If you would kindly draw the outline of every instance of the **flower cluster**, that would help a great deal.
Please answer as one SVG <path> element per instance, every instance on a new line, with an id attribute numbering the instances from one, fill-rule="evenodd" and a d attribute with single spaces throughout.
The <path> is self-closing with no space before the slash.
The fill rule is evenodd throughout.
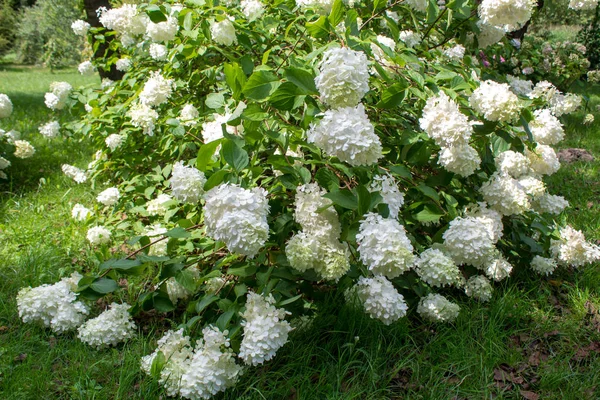
<path id="1" fill-rule="evenodd" d="M 372 278 L 368 278 L 361 276 L 353 289 L 349 293 L 350 298 L 356 296 L 362 305 L 365 311 L 371 318 L 378 319 L 388 326 L 394 322 L 405 316 L 408 308 L 403 296 L 399 293 L 389 280 L 382 276 L 377 276 Z"/>
<path id="2" fill-rule="evenodd" d="M 52 121 L 42 125 L 38 128 L 40 133 L 47 138 L 51 139 L 56 137 L 59 135 L 60 131 L 60 125 L 58 121 Z"/>
<path id="3" fill-rule="evenodd" d="M 74 166 L 66 164 L 63 164 L 61 168 L 63 173 L 68 177 L 74 180 L 75 182 L 79 183 L 83 183 L 87 181 L 87 175 L 86 171 L 80 169 Z"/>
<path id="4" fill-rule="evenodd" d="M 96 226 L 89 228 L 86 236 L 91 245 L 100 245 L 105 244 L 110 242 L 111 232 L 106 227 L 102 226 Z"/>
<path id="5" fill-rule="evenodd" d="M 372 192 L 379 192 L 382 198 L 382 203 L 387 205 L 389 210 L 389 216 L 392 218 L 398 218 L 399 211 L 404 203 L 404 194 L 400 191 L 396 182 L 392 175 L 387 174 L 385 175 L 380 175 L 374 176 L 369 189 Z"/>
<path id="6" fill-rule="evenodd" d="M 430 248 L 421 253 L 415 264 L 415 268 L 420 278 L 428 284 L 434 287 L 455 286 L 460 286 L 463 282 L 463 278 L 460 270 L 453 260 L 440 249 Z"/>
<path id="7" fill-rule="evenodd" d="M 421 299 L 417 308 L 417 312 L 424 318 L 432 322 L 453 322 L 458 316 L 460 309 L 458 305 L 451 302 L 442 295 L 432 293 Z"/>
<path id="8" fill-rule="evenodd" d="M 113 205 L 117 203 L 120 197 L 120 193 L 118 189 L 119 188 L 113 187 L 106 189 L 100 193 L 97 197 L 97 201 L 104 205 L 109 206 Z"/>
<path id="9" fill-rule="evenodd" d="M 13 109 L 13 105 L 9 97 L 5 94 L 0 93 L 0 118 L 4 118 L 9 117 L 12 113 Z"/>
<path id="10" fill-rule="evenodd" d="M 173 200 L 173 197 L 167 194 L 163 193 L 158 195 L 156 199 L 150 200 L 146 205 L 146 209 L 149 215 L 163 215 L 166 213 L 167 209 L 166 203 Z"/>
<path id="11" fill-rule="evenodd" d="M 72 210 L 71 214 L 73 218 L 79 221 L 84 221 L 92 214 L 91 210 L 90 210 L 81 204 L 75 204 L 75 205 Z"/>
<path id="12" fill-rule="evenodd" d="M 359 104 L 364 95 L 369 91 L 369 79 L 368 64 L 366 56 L 363 52 L 356 51 L 346 48 L 334 48 L 326 51 L 319 66 L 319 74 L 315 79 L 315 83 L 321 96 L 321 100 L 332 108 L 350 107 L 354 107 Z"/>
<path id="13" fill-rule="evenodd" d="M 536 2 L 532 0 L 483 0 L 479 6 L 478 12 L 482 21 L 487 24 L 498 27 L 503 27 L 509 31 L 513 31 L 520 28 L 524 24 L 531 18 Z"/>
<path id="14" fill-rule="evenodd" d="M 413 253 L 414 249 L 408 237 L 407 237 L 405 228 L 396 220 L 391 218 L 384 218 L 377 214 L 373 213 L 368 213 L 361 222 L 358 233 L 356 237 L 361 262 L 366 265 L 373 274 L 378 275 L 383 275 L 391 279 L 396 278 L 413 267 L 415 257 Z M 384 236 L 381 232 L 385 232 Z"/>
<path id="15" fill-rule="evenodd" d="M 75 20 L 71 25 L 71 27 L 74 33 L 79 36 L 86 36 L 91 26 L 90 24 L 85 21 L 81 20 Z"/>
<path id="16" fill-rule="evenodd" d="M 363 165 L 371 165 L 377 162 L 382 156 L 382 147 L 379 137 L 375 134 L 373 126 L 369 120 L 362 103 L 355 107 L 345 107 L 326 111 L 323 118 L 307 132 L 308 143 L 314 143 L 326 153 L 354 166 Z"/>
<path id="17" fill-rule="evenodd" d="M 206 202 L 204 209 L 204 217 L 207 235 L 214 239 L 225 242 L 229 251 L 253 257 L 265 243 L 268 237 L 269 229 L 267 218 L 269 208 L 265 190 L 261 188 L 245 189 L 239 186 L 226 183 L 218 186 L 207 192 L 204 197 Z"/>
<path id="18" fill-rule="evenodd" d="M 159 71 L 155 71 L 150 74 L 150 78 L 146 82 L 139 96 L 141 104 L 147 106 L 158 106 L 166 102 L 172 93 L 173 85 L 173 79 L 165 79 Z"/>
<path id="19" fill-rule="evenodd" d="M 240 346 L 239 356 L 246 364 L 255 366 L 271 359 L 275 356 L 277 350 L 287 342 L 289 333 L 292 329 L 289 323 L 285 319 L 287 312 L 283 309 L 274 307 L 275 300 L 271 294 L 265 297 L 253 292 L 249 292 L 247 297 L 246 308 L 242 315 L 243 339 Z"/>
<path id="20" fill-rule="evenodd" d="M 130 306 L 127 304 L 122 304 L 112 303 L 109 309 L 103 312 L 95 318 L 89 320 L 78 328 L 78 338 L 83 342 L 98 349 L 103 347 L 114 346 L 134 336 L 136 328 L 135 324 L 132 320 L 129 311 Z"/>
<path id="21" fill-rule="evenodd" d="M 67 100 L 73 88 L 69 83 L 65 82 L 53 82 L 50 86 L 50 92 L 45 94 L 45 105 L 52 110 L 60 110 L 64 108 Z"/>
<path id="22" fill-rule="evenodd" d="M 231 46 L 232 44 L 237 43 L 237 38 L 235 28 L 231 20 L 227 17 L 219 22 L 215 22 L 211 23 L 210 27 L 210 31 L 213 39 L 216 43 L 227 46 Z"/>
<path id="23" fill-rule="evenodd" d="M 107 137 L 106 136 L 105 142 L 107 146 L 107 147 L 111 149 L 111 151 L 114 151 L 123 144 L 126 138 L 126 136 L 121 134 L 112 134 Z"/>
<path id="24" fill-rule="evenodd" d="M 20 318 L 26 323 L 38 321 L 49 327 L 55 332 L 59 333 L 75 329 L 83 323 L 89 311 L 88 307 L 80 301 L 77 301 L 77 296 L 74 292 L 82 275 L 75 273 L 69 278 L 64 278 L 58 282 L 52 285 L 43 285 L 33 288 L 30 287 L 22 288 L 17 295 L 17 306 Z"/>
<path id="25" fill-rule="evenodd" d="M 33 156 L 35 152 L 35 148 L 27 141 L 23 140 L 15 140 L 13 143 L 15 147 L 15 151 L 14 153 L 15 157 L 24 159 L 29 158 Z"/>
<path id="26" fill-rule="evenodd" d="M 517 118 L 521 107 L 517 96 L 511 92 L 508 84 L 499 83 L 489 80 L 481 82 L 480 86 L 473 92 L 469 99 L 470 105 L 476 111 L 484 115 L 484 118 L 490 121 L 504 121 L 509 122 Z"/>
<path id="27" fill-rule="evenodd" d="M 206 180 L 204 173 L 193 167 L 185 166 L 181 160 L 173 165 L 172 174 L 170 182 L 173 197 L 180 201 L 190 203 L 198 203 L 204 191 L 204 187 Z"/>
<path id="28" fill-rule="evenodd" d="M 587 242 L 582 232 L 574 229 L 570 226 L 566 226 L 560 230 L 560 239 L 551 241 L 551 250 L 553 257 L 557 260 L 560 265 L 569 265 L 575 267 L 579 267 L 600 260 L 600 246 Z"/>
<path id="29" fill-rule="evenodd" d="M 487 302 L 491 299 L 493 290 L 489 280 L 485 276 L 479 275 L 475 275 L 468 279 L 465 285 L 465 293 L 470 297 L 472 297 L 479 301 L 483 302 Z"/>
<path id="30" fill-rule="evenodd" d="M 153 137 L 154 133 L 155 123 L 159 116 L 157 112 L 150 107 L 144 104 L 139 103 L 132 106 L 128 112 L 129 117 L 131 118 L 131 122 L 135 127 L 139 127 L 143 129 L 143 133 Z"/>

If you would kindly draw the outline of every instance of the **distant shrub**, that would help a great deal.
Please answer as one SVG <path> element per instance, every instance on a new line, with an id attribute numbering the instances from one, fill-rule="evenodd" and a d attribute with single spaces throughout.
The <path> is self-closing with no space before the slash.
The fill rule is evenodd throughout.
<path id="1" fill-rule="evenodd" d="M 19 18 L 18 28 L 16 34 L 17 62 L 28 64 L 44 64 L 54 68 L 75 64 L 80 61 L 81 53 L 84 45 L 81 38 L 75 35 L 70 26 L 72 21 L 80 18 L 81 14 L 78 8 L 78 0 L 39 0 L 34 6 L 23 9 Z"/>
<path id="2" fill-rule="evenodd" d="M 15 36 L 15 29 L 17 18 L 17 14 L 12 5 L 12 0 L 0 0 L 0 56 L 4 55 L 11 49 Z"/>
<path id="3" fill-rule="evenodd" d="M 594 18 L 589 25 L 588 25 L 581 30 L 578 36 L 578 40 L 586 46 L 587 52 L 587 57 L 590 62 L 590 69 L 595 70 L 600 69 L 600 4 L 596 9 Z"/>

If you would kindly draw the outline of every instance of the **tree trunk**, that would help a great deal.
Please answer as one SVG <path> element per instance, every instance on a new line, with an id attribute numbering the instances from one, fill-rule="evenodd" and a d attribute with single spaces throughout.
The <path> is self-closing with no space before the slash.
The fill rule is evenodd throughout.
<path id="1" fill-rule="evenodd" d="M 110 9 L 111 7 L 109 0 L 84 0 L 84 5 L 88 23 L 93 27 L 102 27 L 97 12 L 98 8 L 103 7 Z M 103 43 L 102 41 L 93 55 L 94 59 L 101 59 L 109 57 L 115 51 L 110 49 L 110 43 L 114 38 L 114 36 L 106 37 Z M 102 68 L 97 69 L 102 79 L 103 78 L 108 78 L 114 81 L 122 79 L 123 73 L 117 70 L 115 65 L 111 65 L 111 69 L 107 71 Z M 92 37 L 92 46 L 94 46 L 94 40 Z"/>
<path id="2" fill-rule="evenodd" d="M 524 37 L 527 32 L 530 25 L 531 20 L 527 21 L 523 27 L 515 31 L 509 33 L 507 36 L 512 39 L 517 39 L 520 41 L 522 41 Z M 537 3 L 537 11 L 541 10 L 544 4 L 544 0 L 538 0 Z"/>

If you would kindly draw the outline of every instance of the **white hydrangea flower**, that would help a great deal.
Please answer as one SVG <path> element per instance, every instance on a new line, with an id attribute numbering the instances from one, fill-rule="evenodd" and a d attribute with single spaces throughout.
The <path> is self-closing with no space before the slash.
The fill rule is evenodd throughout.
<path id="1" fill-rule="evenodd" d="M 373 125 L 369 120 L 362 104 L 355 107 L 346 107 L 326 111 L 322 119 L 317 124 L 313 124 L 307 134 L 308 143 L 314 143 L 328 155 L 337 157 L 342 161 L 354 166 L 375 164 L 382 156 L 382 147 L 379 137 L 375 134 Z"/>
<path id="2" fill-rule="evenodd" d="M 147 202 L 146 207 L 148 214 L 153 216 L 160 215 L 164 215 L 167 210 L 165 203 L 173 200 L 173 197 L 167 194 L 162 193 L 157 196 L 157 198 Z"/>
<path id="3" fill-rule="evenodd" d="M 78 283 L 82 276 L 77 273 L 73 273 L 70 278 L 64 278 L 52 285 L 45 284 L 34 288 L 29 287 L 23 288 L 19 291 L 16 298 L 19 315 L 24 323 L 37 322 L 42 322 L 44 326 L 49 327 L 55 332 L 60 333 L 74 329 L 81 325 L 84 321 L 89 312 L 88 307 L 80 301 L 77 301 L 77 294 L 75 292 Z"/>
<path id="4" fill-rule="evenodd" d="M 0 156 L 0 170 L 2 170 L 8 168 L 10 165 L 11 167 L 11 162 L 3 157 Z"/>
<path id="5" fill-rule="evenodd" d="M 195 126 L 199 117 L 199 112 L 197 108 L 191 104 L 186 104 L 182 109 L 179 116 L 179 119 L 184 126 Z"/>
<path id="6" fill-rule="evenodd" d="M 468 144 L 461 143 L 453 146 L 443 148 L 439 155 L 438 163 L 450 172 L 466 177 L 471 175 L 479 168 L 481 161 L 477 150 Z"/>
<path id="7" fill-rule="evenodd" d="M 102 8 L 98 10 L 100 23 L 108 29 L 113 30 L 124 36 L 120 39 L 126 45 L 131 45 L 133 40 L 133 36 L 141 35 L 145 33 L 146 27 L 150 20 L 146 13 L 139 13 L 135 4 L 125 4 L 118 8 L 112 8 L 110 9 Z"/>
<path id="8" fill-rule="evenodd" d="M 79 221 L 84 221 L 92 214 L 91 210 L 87 208 L 81 204 L 77 203 L 73 208 L 71 213 L 72 217 L 73 218 Z"/>
<path id="9" fill-rule="evenodd" d="M 219 277 L 215 277 L 208 279 L 205 283 L 205 292 L 207 293 L 211 293 L 215 294 L 218 290 L 222 288 L 228 283 L 227 279 L 221 276 L 217 276 Z"/>
<path id="10" fill-rule="evenodd" d="M 486 202 L 481 202 L 475 205 L 473 204 L 469 205 L 464 216 L 476 218 L 480 224 L 484 224 L 487 228 L 493 242 L 496 243 L 503 235 L 503 228 L 502 215 L 498 211 L 488 208 Z"/>
<path id="11" fill-rule="evenodd" d="M 59 110 L 64 108 L 70 94 L 72 90 L 72 86 L 66 82 L 52 82 L 50 85 L 50 92 L 45 94 L 45 105 L 49 108 L 53 110 Z"/>
<path id="12" fill-rule="evenodd" d="M 145 227 L 142 233 L 145 236 L 149 237 L 151 242 L 163 238 L 165 233 L 167 233 L 168 230 L 160 224 L 153 224 Z M 167 240 L 162 240 L 150 246 L 148 253 L 148 255 L 153 256 L 162 256 L 167 254 Z"/>
<path id="13" fill-rule="evenodd" d="M 126 136 L 121 134 L 112 134 L 107 137 L 106 136 L 105 142 L 107 146 L 108 147 L 109 147 L 111 151 L 115 151 L 115 149 L 121 146 L 124 142 L 126 138 Z"/>
<path id="14" fill-rule="evenodd" d="M 496 170 L 503 174 L 508 174 L 514 178 L 518 178 L 529 173 L 530 171 L 530 161 L 524 154 L 515 152 L 511 150 L 507 150 L 498 155 L 495 159 Z"/>
<path id="15" fill-rule="evenodd" d="M 173 88 L 173 79 L 165 79 L 162 75 L 160 71 L 155 71 L 150 73 L 150 78 L 145 83 L 142 91 L 139 96 L 141 104 L 152 107 L 153 106 L 158 106 L 166 102 L 171 95 Z"/>
<path id="16" fill-rule="evenodd" d="M 416 271 L 420 278 L 428 284 L 435 287 L 452 286 L 460 286 L 463 280 L 461 272 L 452 259 L 439 249 L 429 248 L 421 253 L 415 264 Z"/>
<path id="17" fill-rule="evenodd" d="M 213 40 L 217 43 L 226 46 L 230 46 L 235 43 L 237 43 L 237 38 L 235 28 L 231 20 L 227 17 L 219 22 L 212 22 L 210 26 L 211 35 Z"/>
<path id="18" fill-rule="evenodd" d="M 52 121 L 40 126 L 38 129 L 41 134 L 46 137 L 50 139 L 55 138 L 59 135 L 60 131 L 60 125 L 58 121 Z"/>
<path id="19" fill-rule="evenodd" d="M 600 260 L 600 247 L 591 243 L 587 242 L 582 232 L 574 229 L 570 225 L 560 229 L 560 240 L 551 240 L 551 250 L 553 257 L 557 260 L 560 265 L 570 265 L 574 267 L 579 267 Z"/>
<path id="20" fill-rule="evenodd" d="M 466 116 L 460 112 L 456 103 L 447 96 L 444 92 L 440 92 L 437 96 L 431 97 L 427 100 L 426 104 L 423 110 L 423 114 L 419 121 L 420 126 L 437 145 L 441 147 L 447 147 L 458 144 L 463 144 L 468 142 L 473 132 L 473 129 Z"/>
<path id="21" fill-rule="evenodd" d="M 265 10 L 263 4 L 258 0 L 242 0 L 240 4 L 242 12 L 249 22 L 251 22 L 261 17 Z"/>
<path id="22" fill-rule="evenodd" d="M 418 12 L 424 13 L 427 11 L 427 7 L 428 3 L 427 0 L 406 0 L 406 3 L 409 7 Z"/>
<path id="23" fill-rule="evenodd" d="M 104 311 L 97 317 L 89 320 L 78 328 L 78 338 L 83 342 L 99 349 L 106 346 L 114 346 L 134 336 L 136 328 L 135 324 L 132 320 L 129 311 L 130 305 L 126 304 L 122 304 L 112 303 L 109 310 Z"/>
<path id="24" fill-rule="evenodd" d="M 95 71 L 95 68 L 91 62 L 92 61 L 85 61 L 81 63 L 80 63 L 78 67 L 78 72 L 79 70 L 80 74 L 86 76 L 93 75 Z"/>
<path id="25" fill-rule="evenodd" d="M 324 15 L 328 15 L 331 11 L 335 0 L 296 0 L 296 4 L 303 10 L 310 8 L 315 9 L 319 14 Z"/>
<path id="26" fill-rule="evenodd" d="M 7 142 L 14 145 L 15 141 L 20 140 L 21 138 L 21 133 L 15 130 L 13 130 L 6 132 L 4 130 L 0 129 L 0 137 L 6 137 Z"/>
<path id="27" fill-rule="evenodd" d="M 531 205 L 527 194 L 519 182 L 508 175 L 494 173 L 487 182 L 483 184 L 480 190 L 486 203 L 492 208 L 505 215 L 509 215 L 520 214 L 529 210 Z"/>
<path id="28" fill-rule="evenodd" d="M 172 174 L 170 181 L 173 197 L 180 201 L 188 203 L 198 203 L 204 191 L 204 187 L 206 180 L 204 173 L 193 167 L 186 167 L 183 162 L 179 161 L 173 165 Z"/>
<path id="29" fill-rule="evenodd" d="M 499 258 L 495 259 L 486 265 L 484 269 L 485 274 L 491 279 L 496 281 L 500 281 L 508 277 L 512 271 L 513 267 L 506 259 L 501 256 Z"/>
<path id="30" fill-rule="evenodd" d="M 484 118 L 489 121 L 504 121 L 509 122 L 517 118 L 521 108 L 518 97 L 512 92 L 507 84 L 487 80 L 482 82 L 469 98 L 470 105 L 476 111 L 484 115 Z"/>
<path id="31" fill-rule="evenodd" d="M 396 219 L 384 218 L 377 214 L 373 213 L 368 213 L 360 223 L 359 231 L 356 237 L 361 262 L 366 265 L 373 274 L 378 275 L 384 275 L 391 279 L 399 276 L 413 267 L 415 258 L 413 253 L 414 249 L 409 239 L 406 234 L 406 230 Z M 381 232 L 385 232 L 384 236 Z"/>
<path id="32" fill-rule="evenodd" d="M 533 0 L 483 0 L 479 6 L 478 10 L 479 16 L 484 23 L 494 26 L 501 27 L 506 27 L 509 32 L 517 29 L 523 25 L 531 18 L 534 8 L 537 3 Z"/>
<path id="33" fill-rule="evenodd" d="M 315 183 L 309 183 L 297 187 L 295 199 L 295 211 L 294 215 L 295 221 L 301 225 L 304 232 L 311 236 L 326 237 L 337 240 L 341 232 L 341 228 L 337 212 L 333 206 L 333 202 L 330 199 L 323 197 L 327 192 Z"/>
<path id="34" fill-rule="evenodd" d="M 162 338 L 158 341 L 156 350 L 152 354 L 142 357 L 141 362 L 141 369 L 150 376 L 152 365 L 159 352 L 163 355 L 166 361 L 160 374 L 159 382 L 165 389 L 168 396 L 177 396 L 181 387 L 181 379 L 184 372 L 188 370 L 193 351 L 190 340 L 188 336 L 184 336 L 183 328 L 176 331 L 170 330 L 164 334 Z"/>
<path id="35" fill-rule="evenodd" d="M 552 97 L 549 101 L 551 108 L 553 114 L 558 117 L 565 114 L 569 114 L 577 110 L 581 106 L 582 100 L 580 96 L 573 93 L 569 93 L 565 95 L 558 93 Z"/>
<path id="36" fill-rule="evenodd" d="M 541 213 L 560 214 L 565 208 L 569 206 L 569 202 L 562 196 L 553 195 L 546 193 L 542 194 L 544 195 L 537 197 L 532 204 L 533 208 L 537 211 Z"/>
<path id="37" fill-rule="evenodd" d="M 83 183 L 87 181 L 87 175 L 86 171 L 80 169 L 74 166 L 66 164 L 63 164 L 61 168 L 63 173 L 68 177 L 72 179 L 77 183 Z"/>
<path id="38" fill-rule="evenodd" d="M 169 298 L 173 304 L 177 304 L 180 299 L 185 299 L 194 294 L 184 286 L 177 281 L 175 277 L 172 277 L 167 280 L 166 285 L 167 291 Z M 196 267 L 192 267 L 187 269 L 194 281 L 197 281 L 199 277 L 199 271 Z M 166 255 L 166 241 L 165 243 L 165 253 Z M 157 244 L 163 243 L 162 241 Z"/>
<path id="39" fill-rule="evenodd" d="M 119 188 L 113 187 L 106 189 L 100 193 L 99 193 L 97 197 L 97 201 L 104 205 L 109 206 L 116 204 L 120 197 L 120 193 L 118 189 Z"/>
<path id="40" fill-rule="evenodd" d="M 392 218 L 398 218 L 399 211 L 404 203 L 404 195 L 398 188 L 398 186 L 394 178 L 390 174 L 380 175 L 374 176 L 369 188 L 369 191 L 373 192 L 378 191 L 382 198 L 382 203 L 388 205 L 389 215 Z"/>
<path id="41" fill-rule="evenodd" d="M 213 188 L 205 194 L 204 217 L 207 235 L 214 239 L 225 242 L 229 251 L 253 257 L 266 242 L 269 232 L 267 217 L 269 210 L 268 201 L 266 197 L 267 192 L 263 188 L 244 189 L 239 186 L 226 183 Z"/>
<path id="42" fill-rule="evenodd" d="M 131 68 L 133 63 L 132 62 L 131 58 L 127 57 L 128 58 L 122 58 L 116 61 L 116 68 L 117 70 L 122 72 L 126 72 Z"/>
<path id="43" fill-rule="evenodd" d="M 487 302 L 492 298 L 493 289 L 491 285 L 489 280 L 484 276 L 480 275 L 476 275 L 468 279 L 465 285 L 464 289 L 467 296 L 472 297 L 481 302 Z"/>
<path id="44" fill-rule="evenodd" d="M 560 91 L 551 83 L 547 81 L 540 81 L 534 86 L 533 90 L 529 93 L 528 97 L 532 99 L 541 98 L 549 102 L 555 95 L 559 95 Z"/>
<path id="45" fill-rule="evenodd" d="M 156 43 L 152 43 L 149 48 L 149 53 L 152 59 L 158 61 L 163 61 L 167 60 L 168 52 L 168 50 L 166 46 L 161 44 Z"/>
<path id="46" fill-rule="evenodd" d="M 289 333 L 292 329 L 289 322 L 285 321 L 285 317 L 288 313 L 282 308 L 275 308 L 275 300 L 271 294 L 265 297 L 253 292 L 249 292 L 247 296 L 246 307 L 245 311 L 241 314 L 243 319 L 241 323 L 243 327 L 243 339 L 240 346 L 239 357 L 243 360 L 245 364 L 256 366 L 272 359 L 275 355 L 277 350 L 287 342 Z"/>
<path id="47" fill-rule="evenodd" d="M 301 231 L 292 237 L 288 242 L 285 249 L 286 255 L 290 264 L 293 268 L 303 272 L 309 269 L 313 269 L 325 280 L 337 281 L 347 273 L 350 268 L 349 258 L 350 254 L 348 248 L 337 239 L 325 236 L 314 235 Z"/>
<path id="48" fill-rule="evenodd" d="M 531 262 L 531 268 L 537 273 L 541 275 L 547 275 L 545 276 L 551 275 L 558 266 L 557 261 L 551 258 L 546 258 L 539 256 L 535 256 Z"/>
<path id="49" fill-rule="evenodd" d="M 410 30 L 403 30 L 405 31 L 401 31 L 399 35 L 399 39 L 406 45 L 406 47 L 412 48 L 420 44 L 422 39 L 421 38 L 420 34 L 414 32 Z"/>
<path id="50" fill-rule="evenodd" d="M 76 20 L 71 24 L 71 28 L 75 34 L 75 35 L 82 36 L 86 36 L 91 26 L 90 24 L 85 21 L 81 20 Z"/>
<path id="51" fill-rule="evenodd" d="M 458 265 L 465 264 L 469 264 L 477 267 L 481 267 L 491 260 L 495 251 L 495 243 L 493 235 L 488 224 L 475 217 L 458 217 L 450 222 L 449 227 L 443 234 L 444 246 L 447 252 Z"/>
<path id="52" fill-rule="evenodd" d="M 593 10 L 596 8 L 598 4 L 598 0 L 570 0 L 569 3 L 568 7 L 571 9 L 576 10 Z"/>
<path id="53" fill-rule="evenodd" d="M 408 307 L 404 300 L 403 296 L 399 293 L 389 280 L 382 276 L 377 276 L 372 278 L 368 278 L 361 276 L 349 296 L 354 296 L 354 290 L 366 313 L 370 315 L 372 319 L 378 319 L 386 325 L 390 325 L 406 315 Z"/>
<path id="54" fill-rule="evenodd" d="M 461 308 L 458 305 L 451 302 L 442 295 L 432 293 L 421 299 L 417 308 L 417 312 L 424 318 L 432 322 L 452 322 L 457 318 Z"/>
<path id="55" fill-rule="evenodd" d="M 450 48 L 445 49 L 443 52 L 444 56 L 451 60 L 452 61 L 458 61 L 462 60 L 465 54 L 465 47 L 459 44 L 456 45 Z"/>
<path id="56" fill-rule="evenodd" d="M 112 80 L 108 78 L 103 78 L 101 81 L 101 89 L 106 91 L 106 93 L 109 93 L 112 89 L 112 87 L 115 82 Z M 107 89 L 109 89 L 109 90 L 105 90 Z"/>
<path id="57" fill-rule="evenodd" d="M 315 83 L 320 94 L 322 101 L 333 108 L 352 107 L 357 106 L 366 93 L 369 91 L 369 80 L 368 61 L 365 53 L 347 48 L 332 48 L 325 52 L 319 66 L 319 73 L 315 79 Z"/>
<path id="58" fill-rule="evenodd" d="M 91 245 L 95 246 L 110 243 L 111 232 L 106 227 L 102 226 L 95 226 L 88 229 L 86 236 Z"/>
<path id="59" fill-rule="evenodd" d="M 202 330 L 204 340 L 198 341 L 193 354 L 187 362 L 182 362 L 183 370 L 180 382 L 179 395 L 188 399 L 208 399 L 234 385 L 242 371 L 241 367 L 236 364 L 233 352 L 229 347 L 230 343 L 226 336 L 226 332 L 220 332 L 215 326 L 208 326 Z"/>
<path id="60" fill-rule="evenodd" d="M 24 159 L 29 158 L 33 156 L 35 152 L 35 148 L 27 141 L 23 140 L 15 140 L 13 143 L 16 149 L 15 148 L 14 156 L 18 158 Z"/>
<path id="61" fill-rule="evenodd" d="M 505 30 L 502 28 L 488 24 L 481 20 L 477 22 L 477 26 L 481 32 L 477 36 L 478 45 L 480 49 L 484 49 L 488 47 L 497 43 L 503 39 L 505 35 Z"/>
<path id="62" fill-rule="evenodd" d="M 166 42 L 170 41 L 174 39 L 179 29 L 177 18 L 170 16 L 164 21 L 157 23 L 149 22 L 146 27 L 146 34 L 152 41 L 157 42 Z"/>
<path id="63" fill-rule="evenodd" d="M 560 162 L 554 149 L 547 145 L 537 144 L 534 152 L 526 150 L 526 155 L 529 160 L 532 171 L 540 175 L 550 175 L 556 172 L 560 169 Z"/>
<path id="64" fill-rule="evenodd" d="M 373 54 L 375 59 L 380 63 L 384 61 L 386 56 L 383 50 L 380 45 L 387 47 L 393 51 L 395 50 L 396 44 L 394 40 L 388 37 L 381 35 L 377 35 L 376 40 L 379 44 L 371 43 L 371 50 Z"/>
<path id="65" fill-rule="evenodd" d="M 542 110 L 538 110 L 534 111 L 534 118 L 529 125 L 532 135 L 536 142 L 545 145 L 551 145 L 556 144 L 563 140 L 564 136 L 564 131 L 561 122 L 553 115 L 549 109 Z"/>
<path id="66" fill-rule="evenodd" d="M 511 75 L 507 75 L 507 80 L 509 84 L 511 89 L 515 94 L 520 95 L 525 97 L 529 97 L 533 90 L 533 82 L 529 80 L 523 80 Z"/>
<path id="67" fill-rule="evenodd" d="M 9 97 L 5 94 L 0 93 L 0 118 L 4 118 L 9 117 L 12 113 L 13 109 L 13 105 Z"/>
<path id="68" fill-rule="evenodd" d="M 525 192 L 526 193 L 534 198 L 538 198 L 542 196 L 546 193 L 546 189 L 545 185 L 542 181 L 537 178 L 533 176 L 523 176 L 518 179 L 518 183 Z"/>
<path id="69" fill-rule="evenodd" d="M 155 124 L 159 116 L 157 112 L 150 107 L 141 103 L 137 103 L 132 106 L 128 112 L 128 116 L 131 118 L 131 122 L 133 126 L 143 129 L 143 133 L 149 136 L 153 136 L 154 132 Z"/>

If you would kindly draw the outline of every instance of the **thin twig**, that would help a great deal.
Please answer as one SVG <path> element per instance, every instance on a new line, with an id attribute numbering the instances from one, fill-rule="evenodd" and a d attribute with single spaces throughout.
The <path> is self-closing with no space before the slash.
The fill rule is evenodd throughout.
<path id="1" fill-rule="evenodd" d="M 425 33 L 422 39 L 423 42 L 426 39 L 433 28 L 440 20 L 445 14 L 448 9 L 446 8 L 444 8 L 444 9 L 436 19 L 429 27 Z"/>
<path id="2" fill-rule="evenodd" d="M 163 236 L 156 240 L 151 242 L 150 243 L 131 253 L 126 256 L 125 259 L 129 259 L 138 254 L 149 247 L 159 242 L 168 238 L 170 237 L 166 236 Z M 195 229 L 201 226 L 201 224 L 198 224 L 191 227 L 184 229 L 187 231 L 191 231 L 189 230 Z"/>
<path id="3" fill-rule="evenodd" d="M 372 20 L 391 8 L 403 2 L 405 0 L 399 0 L 395 2 L 376 13 L 374 14 L 362 24 L 361 25 L 359 29 L 360 30 L 361 30 Z"/>

